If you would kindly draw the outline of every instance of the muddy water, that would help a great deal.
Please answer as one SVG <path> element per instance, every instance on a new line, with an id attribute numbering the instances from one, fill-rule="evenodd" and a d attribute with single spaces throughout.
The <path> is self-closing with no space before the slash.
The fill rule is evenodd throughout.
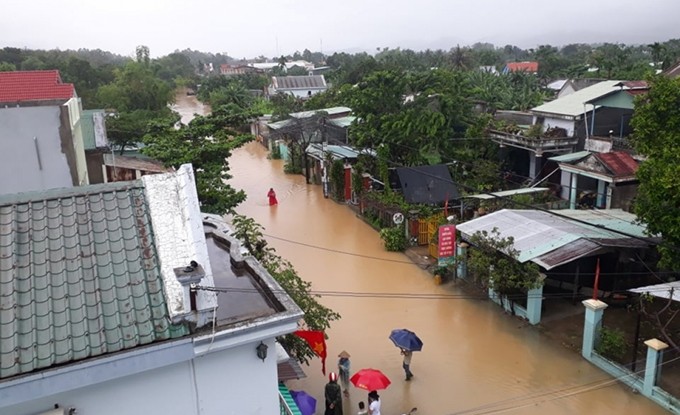
<path id="1" fill-rule="evenodd" d="M 561 348 L 488 302 L 466 299 L 362 298 L 350 296 L 325 296 L 320 300 L 343 316 L 329 331 L 327 369 L 334 370 L 339 351 L 346 350 L 351 354 L 352 370 L 370 367 L 382 370 L 392 381 L 392 385 L 381 393 L 383 415 L 400 414 L 415 406 L 422 415 L 510 413 L 525 414 L 665 414 L 662 409 L 617 383 L 610 382 L 611 377 L 584 361 L 579 355 Z M 435 286 L 431 276 L 410 263 L 404 255 L 385 252 L 377 233 L 356 217 L 349 208 L 323 198 L 320 186 L 306 185 L 302 176 L 284 175 L 282 162 L 268 160 L 264 147 L 253 142 L 234 152 L 229 161 L 234 178 L 230 182 L 236 189 L 245 189 L 249 198 L 238 208 L 238 212 L 252 217 L 266 228 L 270 244 L 284 257 L 292 262 L 302 277 L 313 283 L 313 290 L 370 293 L 394 293 L 435 295 L 462 294 L 454 285 Z M 416 377 L 405 383 L 399 352 L 388 339 L 390 329 L 402 327 L 415 331 L 424 342 L 423 351 L 413 355 L 412 370 Z M 317 398 L 317 414 L 323 414 L 323 388 L 327 378 L 321 374 L 320 360 L 316 359 L 306 368 L 307 379 L 289 382 L 292 388 L 305 390 Z M 359 400 L 366 400 L 366 392 L 350 387 L 350 398 L 344 400 L 344 414 L 356 414 Z M 277 207 L 268 207 L 266 193 L 271 186 L 276 190 L 279 202 Z M 372 259 L 305 246 L 293 242 L 379 258 Z"/>

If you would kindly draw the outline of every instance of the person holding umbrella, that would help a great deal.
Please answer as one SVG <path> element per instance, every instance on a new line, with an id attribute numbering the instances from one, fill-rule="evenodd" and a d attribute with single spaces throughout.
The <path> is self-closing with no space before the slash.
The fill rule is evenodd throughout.
<path id="1" fill-rule="evenodd" d="M 344 389 L 343 393 L 347 398 L 349 395 L 349 390 L 350 368 L 350 354 L 343 350 L 338 356 L 339 357 L 338 364 L 339 375 L 342 385 Z"/>
<path id="2" fill-rule="evenodd" d="M 325 415 L 343 415 L 342 402 L 342 398 L 341 387 L 337 383 L 337 375 L 334 371 L 329 374 L 329 381 L 325 387 L 325 398 L 326 406 Z"/>
<path id="3" fill-rule="evenodd" d="M 400 354 L 403 355 L 403 363 L 402 365 L 405 372 L 406 377 L 405 381 L 410 381 L 413 376 L 413 374 L 410 370 L 411 359 L 412 357 L 412 351 L 408 350 L 402 348 Z"/>
<path id="4" fill-rule="evenodd" d="M 414 376 L 410 369 L 412 354 L 413 351 L 418 351 L 422 350 L 423 343 L 414 332 L 406 329 L 396 329 L 391 332 L 389 337 L 396 346 L 400 348 L 400 352 L 403 357 L 403 367 L 406 377 L 405 381 L 409 381 Z"/>

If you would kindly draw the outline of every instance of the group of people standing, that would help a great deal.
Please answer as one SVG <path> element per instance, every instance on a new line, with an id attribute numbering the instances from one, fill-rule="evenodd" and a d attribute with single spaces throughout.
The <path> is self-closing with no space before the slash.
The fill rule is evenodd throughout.
<path id="1" fill-rule="evenodd" d="M 325 401 L 326 407 L 324 415 L 343 415 L 343 407 L 342 396 L 349 397 L 349 387 L 351 366 L 349 353 L 343 350 L 338 356 L 338 371 L 342 387 L 338 383 L 338 375 L 334 372 L 329 373 L 329 381 L 325 387 Z M 380 415 L 381 402 L 379 394 L 375 390 L 368 393 L 368 409 L 363 401 L 359 402 L 359 410 L 357 415 Z M 412 355 L 412 351 L 407 350 L 402 348 L 400 353 L 404 356 L 402 366 L 405 372 L 406 377 L 405 381 L 410 381 L 413 376 L 410 367 Z"/>

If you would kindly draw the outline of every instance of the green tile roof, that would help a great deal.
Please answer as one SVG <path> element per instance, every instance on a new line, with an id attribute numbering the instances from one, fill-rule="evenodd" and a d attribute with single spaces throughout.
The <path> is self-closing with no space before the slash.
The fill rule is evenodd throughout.
<path id="1" fill-rule="evenodd" d="M 134 181 L 4 196 L 0 196 L 0 379 L 54 366 L 131 348 L 188 334 L 187 327 L 170 324 L 144 187 L 140 181 Z"/>

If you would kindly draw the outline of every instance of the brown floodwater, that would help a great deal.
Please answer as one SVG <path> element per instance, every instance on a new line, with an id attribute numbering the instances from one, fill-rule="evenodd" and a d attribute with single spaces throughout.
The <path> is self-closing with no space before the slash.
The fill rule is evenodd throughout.
<path id="1" fill-rule="evenodd" d="M 319 301 L 343 315 L 329 330 L 327 372 L 336 368 L 337 356 L 343 349 L 351 354 L 352 372 L 364 368 L 380 368 L 393 382 L 386 390 L 380 391 L 383 415 L 398 415 L 416 406 L 420 415 L 516 413 L 521 414 L 662 414 L 666 411 L 620 384 L 573 352 L 563 348 L 514 317 L 505 314 L 492 302 L 461 298 L 453 299 L 411 298 L 415 295 L 465 295 L 453 284 L 435 286 L 432 276 L 410 263 L 404 254 L 386 252 L 376 231 L 355 216 L 351 209 L 323 197 L 320 186 L 306 184 L 302 176 L 283 174 L 283 161 L 268 160 L 266 150 L 258 143 L 252 142 L 233 152 L 229 161 L 233 178 L 229 182 L 235 188 L 245 190 L 249 198 L 236 209 L 263 225 L 270 245 L 293 264 L 303 278 L 311 282 L 314 290 L 359 293 L 401 293 L 403 298 L 360 297 L 355 295 L 323 296 Z M 412 364 L 414 379 L 405 382 L 399 352 L 387 337 L 393 328 L 408 328 L 416 332 L 424 342 L 423 351 L 414 353 Z M 305 369 L 308 378 L 289 382 L 289 388 L 304 390 L 317 398 L 317 414 L 323 414 L 323 389 L 327 378 L 321 374 L 321 363 L 316 359 Z M 356 414 L 359 400 L 366 400 L 366 391 L 350 387 L 350 398 L 344 400 L 344 414 Z M 201 107 L 193 97 L 178 97 L 178 107 L 188 104 L 183 114 L 198 113 Z M 268 207 L 266 193 L 271 186 L 276 190 L 279 203 L 277 207 Z"/>

